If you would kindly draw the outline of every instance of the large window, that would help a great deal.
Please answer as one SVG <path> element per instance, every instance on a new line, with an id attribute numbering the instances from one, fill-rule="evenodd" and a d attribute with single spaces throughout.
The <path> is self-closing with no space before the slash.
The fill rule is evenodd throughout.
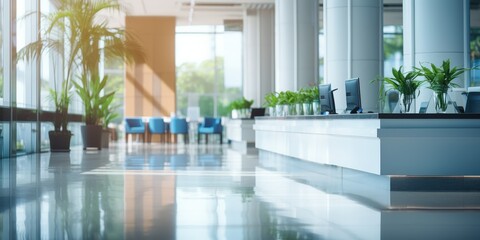
<path id="1" fill-rule="evenodd" d="M 0 3 L 0 105 L 3 105 L 4 91 L 4 63 L 3 44 L 3 25 L 4 19 L 3 19 L 5 15 L 3 11 L 4 8 L 3 7 L 4 1 L 3 1 L 1 2 Z"/>
<path id="2" fill-rule="evenodd" d="M 470 42 L 470 47 L 471 53 L 470 51 L 471 61 L 471 66 L 480 66 L 480 28 L 473 28 L 471 29 Z M 477 70 L 472 70 L 470 76 L 470 86 L 480 86 L 480 69 L 475 69 Z"/>
<path id="3" fill-rule="evenodd" d="M 36 90 L 36 81 L 37 77 L 36 64 L 35 60 L 30 61 L 22 60 L 18 60 L 16 66 L 16 107 L 31 108 L 36 108 L 37 97 Z M 37 12 L 37 5 L 35 0 L 18 0 L 16 3 L 16 47 L 17 52 L 28 44 L 35 41 L 37 37 L 37 14 L 31 14 Z"/>
<path id="4" fill-rule="evenodd" d="M 200 116 L 228 116 L 229 112 L 228 108 L 228 104 L 232 101 L 241 97 L 242 93 L 242 32 L 232 31 L 224 31 L 224 26 L 177 26 L 176 43 L 176 68 L 177 74 L 176 81 L 177 103 L 177 114 L 186 115 L 188 107 L 200 107 Z"/>
<path id="5" fill-rule="evenodd" d="M 392 72 L 393 67 L 397 69 L 403 65 L 403 30 L 402 26 L 384 26 L 383 40 L 384 58 L 384 77 L 393 77 Z"/>

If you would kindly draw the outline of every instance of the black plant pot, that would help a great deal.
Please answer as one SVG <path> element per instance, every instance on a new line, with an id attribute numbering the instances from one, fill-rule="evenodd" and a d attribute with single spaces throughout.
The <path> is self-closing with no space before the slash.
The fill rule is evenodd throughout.
<path id="1" fill-rule="evenodd" d="M 71 137 L 72 135 L 70 131 L 49 131 L 50 147 L 51 152 L 69 152 L 70 150 L 70 143 Z"/>
<path id="2" fill-rule="evenodd" d="M 85 126 L 81 126 L 81 131 L 83 143 L 83 149 L 85 150 L 88 148 L 96 148 L 101 151 L 102 145 L 102 126 L 94 125 L 83 125 Z"/>

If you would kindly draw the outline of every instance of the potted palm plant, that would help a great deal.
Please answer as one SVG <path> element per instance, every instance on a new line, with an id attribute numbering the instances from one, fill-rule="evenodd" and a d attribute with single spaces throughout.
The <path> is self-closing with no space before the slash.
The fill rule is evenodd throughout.
<path id="1" fill-rule="evenodd" d="M 72 84 L 75 68 L 76 70 L 76 58 L 74 45 L 68 43 L 68 37 L 66 42 L 61 33 L 68 33 L 67 24 L 63 21 L 64 13 L 63 5 L 60 5 L 57 10 L 47 15 L 42 15 L 42 21 L 46 23 L 46 27 L 42 28 L 39 39 L 28 44 L 17 52 L 17 60 L 23 59 L 28 61 L 38 59 L 44 53 L 54 56 L 63 57 L 64 66 L 63 79 L 62 83 L 57 83 L 57 75 L 53 74 L 53 87 L 49 89 L 49 99 L 53 102 L 55 110 L 52 118 L 52 122 L 54 126 L 54 130 L 49 132 L 50 146 L 51 151 L 70 151 L 70 141 L 72 134 L 68 129 L 68 113 L 72 95 Z M 58 68 L 58 64 L 53 63 L 53 69 Z"/>
<path id="2" fill-rule="evenodd" d="M 51 98 L 54 103 L 55 109 L 53 120 L 54 129 L 53 131 L 49 131 L 50 149 L 53 152 L 59 152 L 70 151 L 70 142 L 72 134 L 67 128 L 68 122 L 68 107 L 70 103 L 71 99 L 71 93 L 70 88 L 66 88 L 67 82 L 63 82 L 62 90 L 58 91 L 57 89 L 52 88 L 49 92 Z"/>
<path id="3" fill-rule="evenodd" d="M 420 92 L 416 92 L 422 84 L 422 82 L 415 79 L 421 74 L 418 71 L 402 72 L 402 65 L 398 70 L 392 67 L 392 71 L 393 77 L 390 78 L 385 76 L 384 81 L 389 84 L 391 88 L 399 92 L 401 101 L 400 101 L 402 106 L 401 111 L 405 113 L 415 112 L 415 107 L 412 108 L 412 102 L 414 107 L 415 105 L 414 101 Z"/>
<path id="4" fill-rule="evenodd" d="M 100 17 L 99 13 L 103 11 L 118 11 L 122 8 L 116 0 L 98 0 L 94 1 L 78 0 L 57 0 L 57 10 L 43 17 L 47 24 L 38 40 L 29 44 L 18 52 L 18 59 L 29 59 L 38 58 L 44 52 L 51 51 L 63 56 L 65 60 L 64 82 L 60 90 L 56 88 L 50 91 L 50 95 L 55 105 L 55 132 L 67 132 L 71 136 L 67 129 L 68 117 L 68 108 L 70 101 L 70 90 L 73 83 L 85 107 L 85 123 L 89 126 L 93 126 L 94 130 L 87 131 L 96 135 L 87 139 L 100 139 L 101 130 L 100 121 L 102 117 L 101 106 L 113 93 L 104 93 L 104 88 L 108 77 L 100 77 L 99 65 L 101 53 L 107 58 L 114 57 L 120 57 L 126 60 L 143 60 L 143 52 L 132 36 L 127 34 L 121 29 L 108 27 L 107 22 Z M 100 147 L 101 140 L 93 146 L 84 143 L 84 147 Z M 87 132 L 82 129 L 82 134 Z M 61 134 L 52 134 L 56 136 Z"/>
<path id="5" fill-rule="evenodd" d="M 108 77 L 100 75 L 99 64 L 102 52 L 106 58 L 119 57 L 128 61 L 143 60 L 143 53 L 131 34 L 127 36 L 125 31 L 121 29 L 108 27 L 108 23 L 106 19 L 103 20 L 98 14 L 103 11 L 120 11 L 121 7 L 117 1 L 109 0 L 86 1 L 84 0 L 60 0 L 59 10 L 62 13 L 56 22 L 62 25 L 71 49 L 70 54 L 76 65 L 80 74 L 78 79 L 73 82 L 76 91 L 83 103 L 85 111 L 85 122 L 86 126 L 82 126 L 82 135 L 84 149 L 91 147 L 101 149 L 101 128 L 100 121 L 103 117 L 101 107 L 109 97 L 115 93 L 105 93 L 104 90 Z"/>
<path id="6" fill-rule="evenodd" d="M 447 109 L 448 105 L 448 89 L 452 87 L 456 87 L 460 86 L 452 81 L 466 71 L 470 69 L 466 68 L 461 68 L 455 67 L 451 68 L 450 60 L 448 59 L 443 61 L 441 66 L 437 66 L 434 64 L 430 64 L 430 68 L 427 67 L 420 64 L 420 68 L 415 68 L 419 73 L 419 75 L 424 77 L 429 84 L 429 88 L 434 92 L 434 100 L 435 106 L 437 113 L 445 113 Z"/>

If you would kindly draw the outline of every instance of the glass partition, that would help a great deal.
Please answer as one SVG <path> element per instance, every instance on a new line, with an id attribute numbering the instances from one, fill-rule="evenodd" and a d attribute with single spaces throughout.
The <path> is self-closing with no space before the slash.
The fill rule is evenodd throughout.
<path id="1" fill-rule="evenodd" d="M 229 102 L 242 97 L 242 82 L 243 78 L 242 71 L 242 32 L 236 31 L 225 31 L 223 26 L 178 26 L 176 32 L 176 62 L 177 76 L 176 80 L 177 98 L 177 113 L 186 117 L 188 107 L 199 107 L 201 116 L 226 116 L 230 113 L 227 109 Z"/>

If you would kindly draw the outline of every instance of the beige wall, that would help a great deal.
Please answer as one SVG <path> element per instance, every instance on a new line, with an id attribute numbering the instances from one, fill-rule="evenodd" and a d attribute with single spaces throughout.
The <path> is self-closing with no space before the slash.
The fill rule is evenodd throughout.
<path id="1" fill-rule="evenodd" d="M 138 63 L 134 65 L 127 65 L 126 70 L 125 95 L 125 116 L 169 116 L 171 112 L 175 112 L 176 108 L 175 103 L 176 96 L 175 81 L 176 77 L 175 70 L 175 28 L 176 22 L 175 17 L 152 17 L 126 16 L 126 31 L 133 33 L 137 38 L 142 46 L 146 56 L 145 63 Z"/>

